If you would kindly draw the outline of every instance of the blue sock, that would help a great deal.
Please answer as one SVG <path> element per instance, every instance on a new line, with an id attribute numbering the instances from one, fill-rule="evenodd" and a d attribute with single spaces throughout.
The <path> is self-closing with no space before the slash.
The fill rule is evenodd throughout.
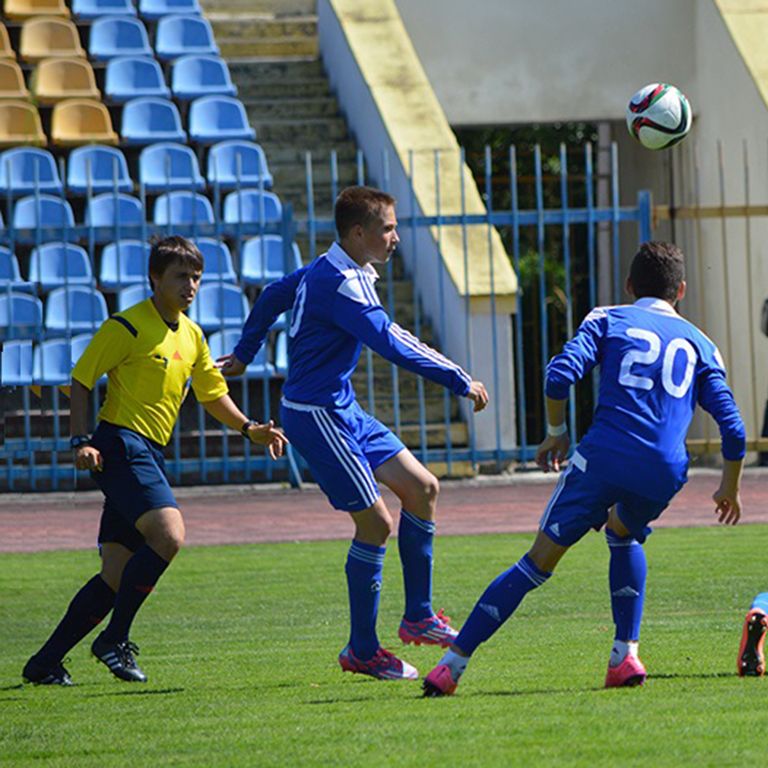
<path id="1" fill-rule="evenodd" d="M 487 588 L 476 604 L 455 641 L 455 645 L 467 655 L 471 655 L 479 645 L 489 639 L 514 612 L 526 594 L 542 584 L 551 576 L 551 572 L 539 571 L 527 553 L 511 568 L 497 577 Z"/>
<path id="2" fill-rule="evenodd" d="M 355 656 L 362 660 L 370 659 L 379 647 L 379 642 L 376 632 L 376 624 L 386 548 L 359 542 L 353 539 L 349 551 L 345 569 L 347 577 L 349 595 L 351 626 L 350 645 Z"/>
<path id="3" fill-rule="evenodd" d="M 403 573 L 405 593 L 405 618 L 409 621 L 419 621 L 432 615 L 433 611 L 431 602 L 432 584 L 433 540 L 436 526 L 434 522 L 417 517 L 402 508 L 398 533 L 398 544 Z"/>
<path id="4" fill-rule="evenodd" d="M 758 594 L 753 601 L 750 609 L 758 608 L 768 614 L 768 592 Z"/>
<path id="5" fill-rule="evenodd" d="M 623 538 L 606 528 L 606 537 L 610 553 L 609 581 L 613 616 L 616 630 L 615 639 L 623 641 L 638 641 L 643 610 L 647 568 L 644 547 L 634 537 Z"/>

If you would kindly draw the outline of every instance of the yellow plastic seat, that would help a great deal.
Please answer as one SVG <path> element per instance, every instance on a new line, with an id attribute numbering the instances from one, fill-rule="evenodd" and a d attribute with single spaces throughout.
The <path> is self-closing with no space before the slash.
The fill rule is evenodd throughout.
<path id="1" fill-rule="evenodd" d="M 16 53 L 11 45 L 9 35 L 7 29 L 3 23 L 0 23 L 0 59 L 16 59 Z"/>
<path id="2" fill-rule="evenodd" d="M 40 16 L 49 16 L 70 17 L 70 9 L 63 0 L 5 0 L 4 5 L 4 14 L 8 19 L 19 20 Z"/>
<path id="3" fill-rule="evenodd" d="M 25 80 L 21 69 L 16 61 L 11 59 L 0 59 L 0 99 L 30 99 L 30 93 L 26 86 Z"/>
<path id="4" fill-rule="evenodd" d="M 23 22 L 20 38 L 19 54 L 21 59 L 28 62 L 33 62 L 52 57 L 77 57 L 86 58 L 86 54 L 81 45 L 78 30 L 74 23 L 68 19 L 52 17 L 30 18 Z"/>
<path id="5" fill-rule="evenodd" d="M 53 109 L 51 129 L 51 142 L 58 146 L 76 146 L 94 143 L 112 145 L 118 145 L 119 137 L 114 131 L 109 113 L 105 105 L 97 101 L 81 99 L 69 99 L 57 103 Z"/>
<path id="6" fill-rule="evenodd" d="M 43 146 L 47 144 L 47 140 L 42 128 L 40 117 L 36 107 L 27 102 L 16 100 L 0 101 L 0 147 L 7 147 L 20 145 Z"/>
<path id="7" fill-rule="evenodd" d="M 41 104 L 49 105 L 68 98 L 89 99 L 101 100 L 101 94 L 96 84 L 95 76 L 91 65 L 86 59 L 72 58 L 50 58 L 40 61 L 33 75 L 32 82 L 32 90 L 37 100 Z"/>

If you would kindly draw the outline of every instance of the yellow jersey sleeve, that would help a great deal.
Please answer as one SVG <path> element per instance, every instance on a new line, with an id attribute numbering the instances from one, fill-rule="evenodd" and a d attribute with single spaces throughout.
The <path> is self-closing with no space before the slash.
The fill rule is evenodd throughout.
<path id="1" fill-rule="evenodd" d="M 79 359 L 72 372 L 72 378 L 91 390 L 100 377 L 118 366 L 127 358 L 131 350 L 133 335 L 129 327 L 120 316 L 113 316 L 103 323 L 90 342 Z"/>
<path id="2" fill-rule="evenodd" d="M 200 329 L 198 327 L 200 344 L 196 363 L 192 373 L 192 387 L 198 401 L 202 403 L 216 400 L 228 393 L 228 386 L 222 374 L 215 366 L 207 343 Z"/>

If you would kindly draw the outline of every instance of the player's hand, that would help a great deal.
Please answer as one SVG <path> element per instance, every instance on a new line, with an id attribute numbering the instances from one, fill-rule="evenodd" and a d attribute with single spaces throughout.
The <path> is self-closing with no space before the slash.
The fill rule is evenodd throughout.
<path id="1" fill-rule="evenodd" d="M 250 426 L 248 430 L 248 436 L 252 443 L 267 446 L 268 452 L 270 456 L 273 460 L 282 456 L 284 452 L 285 447 L 289 442 L 281 430 L 274 425 L 274 421 L 271 420 L 264 424 L 258 424 Z"/>
<path id="2" fill-rule="evenodd" d="M 560 471 L 563 462 L 567 457 L 570 446 L 570 439 L 567 432 L 561 435 L 555 436 L 547 436 L 537 449 L 535 460 L 537 465 L 545 472 L 554 471 L 556 472 Z"/>
<path id="3" fill-rule="evenodd" d="M 716 505 L 715 514 L 719 515 L 718 519 L 719 523 L 735 525 L 739 521 L 741 514 L 741 505 L 740 496 L 738 490 L 726 489 L 721 485 L 712 497 Z"/>
<path id="4" fill-rule="evenodd" d="M 75 467 L 79 470 L 102 471 L 103 465 L 103 460 L 100 451 L 92 446 L 88 445 L 83 445 L 75 450 L 75 457 L 74 461 Z"/>
<path id="5" fill-rule="evenodd" d="M 225 377 L 236 377 L 242 375 L 245 371 L 246 365 L 237 358 L 235 357 L 234 353 L 230 353 L 230 354 L 219 357 L 214 364 L 215 367 L 220 370 Z"/>
<path id="6" fill-rule="evenodd" d="M 471 381 L 469 391 L 466 396 L 466 397 L 474 402 L 474 412 L 482 411 L 487 405 L 489 401 L 489 396 L 483 383 L 479 381 Z"/>

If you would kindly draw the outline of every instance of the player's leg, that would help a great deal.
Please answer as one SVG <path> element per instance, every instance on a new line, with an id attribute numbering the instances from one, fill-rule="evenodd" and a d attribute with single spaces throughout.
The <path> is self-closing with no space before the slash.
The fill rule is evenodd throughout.
<path id="1" fill-rule="evenodd" d="M 758 594 L 754 599 L 750 608 L 744 620 L 741 640 L 737 660 L 737 667 L 739 676 L 765 676 L 766 669 L 764 649 L 766 634 L 768 630 L 768 592 Z"/>

